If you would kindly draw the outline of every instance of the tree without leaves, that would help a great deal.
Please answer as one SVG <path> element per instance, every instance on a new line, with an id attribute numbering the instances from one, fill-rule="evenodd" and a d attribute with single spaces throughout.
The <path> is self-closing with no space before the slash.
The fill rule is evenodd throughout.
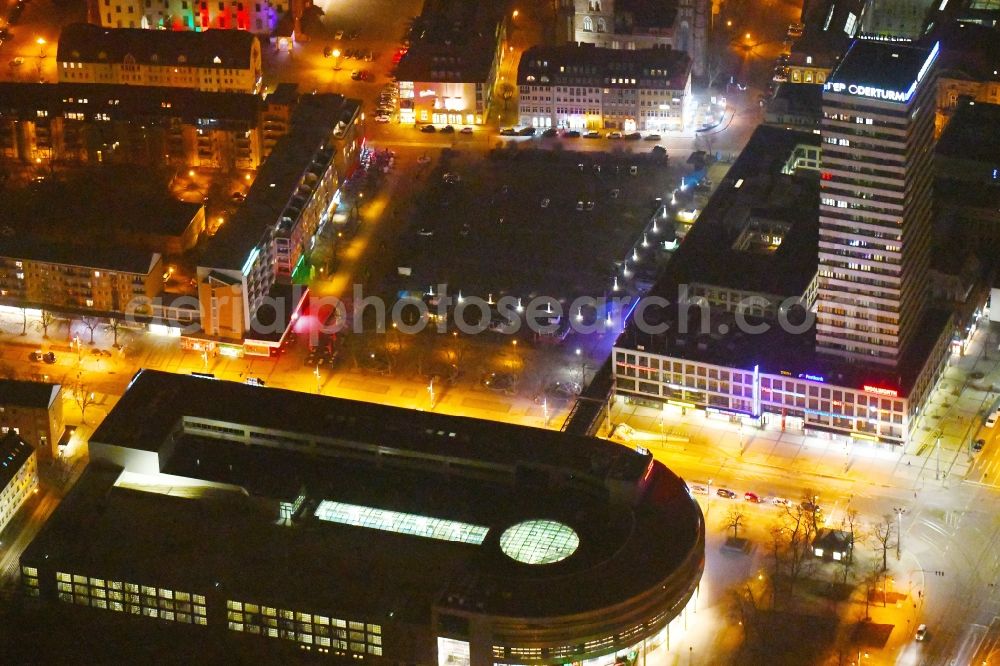
<path id="1" fill-rule="evenodd" d="M 864 580 L 865 584 L 865 620 L 870 618 L 869 612 L 871 599 L 873 592 L 877 589 L 878 581 L 883 571 L 880 567 L 879 559 L 875 556 L 871 561 Z"/>
<path id="2" fill-rule="evenodd" d="M 119 344 L 119 332 L 124 323 L 123 319 L 116 317 L 110 317 L 106 325 L 113 335 L 113 347 L 118 348 Z"/>
<path id="3" fill-rule="evenodd" d="M 716 143 L 716 136 L 712 133 L 708 132 L 698 133 L 696 140 L 696 147 L 704 151 L 710 156 L 714 154 L 714 147 Z"/>
<path id="4" fill-rule="evenodd" d="M 42 310 L 40 317 L 35 323 L 36 327 L 42 332 L 43 338 L 47 338 L 49 328 L 56 322 L 56 318 L 54 314 L 47 310 Z"/>
<path id="5" fill-rule="evenodd" d="M 846 559 L 853 563 L 854 549 L 854 544 L 861 540 L 862 535 L 861 533 L 859 515 L 857 509 L 849 508 L 846 512 L 845 517 L 842 523 L 842 528 L 849 533 L 851 546 Z"/>
<path id="6" fill-rule="evenodd" d="M 751 588 L 748 584 L 731 590 L 730 596 L 733 607 L 744 632 L 744 642 L 751 651 L 755 650 L 759 639 L 758 624 L 760 608 Z"/>
<path id="7" fill-rule="evenodd" d="M 733 537 L 734 539 L 738 538 L 738 530 L 744 526 L 746 516 L 742 507 L 738 505 L 730 508 L 726 518 L 727 528 L 733 530 Z"/>
<path id="8" fill-rule="evenodd" d="M 707 60 L 705 72 L 707 79 L 707 86 L 709 89 L 713 88 L 718 77 L 723 73 L 724 67 L 721 55 L 714 49 L 709 52 Z"/>
<path id="9" fill-rule="evenodd" d="M 846 584 L 851 575 L 855 564 L 854 557 L 854 545 L 861 536 L 859 528 L 860 524 L 858 517 L 858 513 L 856 509 L 848 509 L 842 522 L 841 529 L 849 534 L 849 542 L 847 555 L 839 561 L 840 571 L 840 582 Z"/>
<path id="10" fill-rule="evenodd" d="M 89 337 L 88 344 L 93 344 L 94 340 L 94 334 L 97 327 L 101 324 L 101 320 L 99 318 L 91 316 L 83 316 L 80 320 L 81 322 L 89 332 Z"/>
<path id="11" fill-rule="evenodd" d="M 883 520 L 873 525 L 870 534 L 870 541 L 873 547 L 876 552 L 881 551 L 881 572 L 887 571 L 887 554 L 893 543 L 892 539 L 895 534 L 895 524 L 892 516 L 884 516 Z"/>
<path id="12" fill-rule="evenodd" d="M 87 408 L 95 402 L 95 394 L 85 382 L 78 380 L 73 389 L 73 395 L 74 399 L 81 411 L 81 421 L 85 423 L 85 413 Z"/>
<path id="13" fill-rule="evenodd" d="M 815 534 L 809 511 L 799 505 L 786 507 L 784 513 L 779 516 L 778 523 L 771 528 L 770 533 L 771 541 L 770 545 L 774 572 L 773 587 L 777 587 L 779 581 L 783 576 L 788 585 L 788 596 L 794 595 L 796 583 L 806 572 L 810 565 L 811 559 L 812 544 Z"/>

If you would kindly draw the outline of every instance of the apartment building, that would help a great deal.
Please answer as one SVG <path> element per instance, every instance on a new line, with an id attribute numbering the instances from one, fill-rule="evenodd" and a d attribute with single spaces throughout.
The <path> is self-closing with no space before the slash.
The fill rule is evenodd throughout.
<path id="1" fill-rule="evenodd" d="M 288 30 L 298 32 L 303 10 L 313 4 L 310 0 L 88 0 L 88 21 L 104 27 L 176 31 L 202 31 L 211 29 L 247 31 L 262 34 L 273 34 L 287 23 Z"/>
<path id="2" fill-rule="evenodd" d="M 539 46 L 527 49 L 520 60 L 518 75 L 520 125 L 542 128 L 555 127 L 577 129 L 611 128 L 631 132 L 642 130 L 661 131 L 683 129 L 692 123 L 691 82 L 691 61 L 687 54 L 667 48 L 632 50 L 608 49 L 586 44 L 549 47 Z"/>
<path id="3" fill-rule="evenodd" d="M 212 240 L 198 265 L 198 287 L 203 335 L 239 347 L 238 353 L 268 354 L 281 340 L 300 299 L 286 293 L 297 267 L 308 259 L 314 237 L 331 218 L 339 199 L 339 185 L 358 161 L 364 138 L 360 102 L 335 95 L 305 95 L 293 111 L 289 133 L 279 140 L 258 174 L 242 206 Z M 285 303 L 279 319 L 285 323 L 272 322 L 266 331 L 258 330 L 257 310 L 269 295 Z M 199 336 L 181 343 L 202 349 L 207 342 Z"/>
<path id="4" fill-rule="evenodd" d="M 0 436 L 0 531 L 2 531 L 24 503 L 38 488 L 38 476 L 37 461 L 34 448 L 15 433 L 11 430 Z"/>
<path id="5" fill-rule="evenodd" d="M 52 459 L 58 456 L 58 446 L 65 431 L 63 412 L 63 396 L 61 386 L 53 383 L 13 380 L 0 380 L 0 433 L 6 434 L 11 430 L 22 439 L 33 443 L 40 457 L 44 459 Z"/>
<path id="6" fill-rule="evenodd" d="M 260 93 L 262 85 L 261 46 L 257 36 L 243 31 L 209 30 L 202 32 L 178 32 L 166 30 L 144 30 L 133 28 L 107 28 L 84 23 L 66 25 L 60 36 L 56 57 L 59 82 L 114 84 L 192 88 L 206 92 Z"/>
<path id="7" fill-rule="evenodd" d="M 228 170 L 257 170 L 277 137 L 288 128 L 272 125 L 267 119 L 277 105 L 272 103 L 265 109 L 259 96 L 247 93 L 209 93 L 191 89 L 108 84 L 0 82 L 0 160 L 36 165 L 54 162 L 79 165 L 120 164 L 208 168 Z"/>
<path id="8" fill-rule="evenodd" d="M 101 248 L 96 246 L 85 249 L 76 246 L 51 244 L 39 241 L 2 238 L 0 242 L 0 303 L 23 307 L 68 309 L 108 313 L 146 312 L 151 299 L 162 291 L 163 277 L 162 255 L 123 248 Z"/>

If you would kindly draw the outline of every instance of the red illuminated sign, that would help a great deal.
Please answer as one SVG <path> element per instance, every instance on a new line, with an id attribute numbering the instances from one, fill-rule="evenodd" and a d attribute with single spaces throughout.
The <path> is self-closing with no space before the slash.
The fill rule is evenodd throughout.
<path id="1" fill-rule="evenodd" d="M 894 397 L 898 397 L 898 391 L 894 389 L 869 385 L 864 385 L 863 390 L 868 393 L 885 396 Z"/>

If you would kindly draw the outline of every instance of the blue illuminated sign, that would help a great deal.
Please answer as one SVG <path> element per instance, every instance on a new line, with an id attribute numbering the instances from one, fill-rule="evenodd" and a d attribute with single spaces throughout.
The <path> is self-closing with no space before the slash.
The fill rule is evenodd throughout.
<path id="1" fill-rule="evenodd" d="M 906 92 L 895 90 L 888 90 L 874 86 L 850 84 L 839 82 L 825 82 L 824 91 L 836 93 L 846 93 L 853 95 L 888 101 L 905 103 L 909 101 L 915 92 L 918 84 L 923 78 L 939 54 L 940 45 L 937 41 L 930 51 L 915 79 L 911 84 Z"/>
<path id="2" fill-rule="evenodd" d="M 822 376 L 806 373 L 798 373 L 798 378 L 804 379 L 817 382 L 825 382 L 825 378 Z"/>

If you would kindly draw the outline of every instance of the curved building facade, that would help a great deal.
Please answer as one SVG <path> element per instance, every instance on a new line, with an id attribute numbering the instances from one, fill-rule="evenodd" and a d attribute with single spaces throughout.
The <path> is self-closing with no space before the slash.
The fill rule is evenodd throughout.
<path id="1" fill-rule="evenodd" d="M 128 626 L 145 635 L 184 624 L 185 637 L 207 646 L 240 645 L 281 659 L 302 650 L 356 662 L 453 665 L 630 663 L 670 641 L 670 623 L 683 621 L 705 567 L 703 515 L 682 480 L 650 457 L 604 441 L 529 428 L 405 410 L 201 378 L 142 371 L 90 440 L 91 467 L 22 557 L 22 577 L 28 596 L 90 608 L 87 623 L 117 614 L 134 616 Z"/>

